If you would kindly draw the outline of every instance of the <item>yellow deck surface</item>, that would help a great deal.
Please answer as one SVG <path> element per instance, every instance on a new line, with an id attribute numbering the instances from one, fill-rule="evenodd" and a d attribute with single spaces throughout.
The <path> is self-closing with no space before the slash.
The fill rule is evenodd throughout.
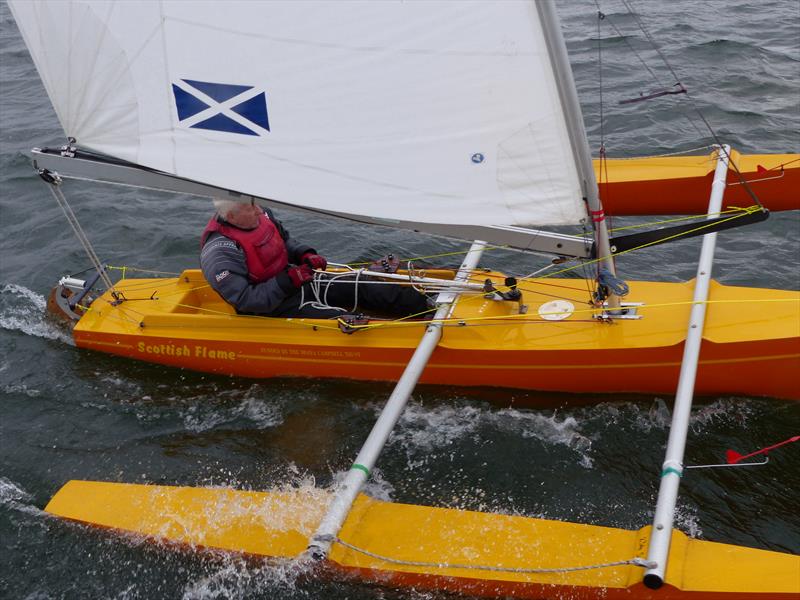
<path id="1" fill-rule="evenodd" d="M 625 300 L 645 304 L 636 308 L 642 320 L 619 320 L 609 327 L 591 319 L 598 311 L 588 305 L 587 282 L 575 279 L 533 279 L 520 285 L 528 314 L 519 314 L 518 303 L 487 300 L 480 296 L 466 296 L 460 300 L 443 334 L 442 347 L 485 350 L 564 349 L 595 349 L 602 350 L 670 346 L 681 342 L 685 336 L 694 282 L 676 283 L 629 281 L 630 291 Z M 238 315 L 211 289 L 198 270 L 187 270 L 177 279 L 129 279 L 119 282 L 116 287 L 128 300 L 112 307 L 108 293 L 96 301 L 75 327 L 76 332 L 100 332 L 141 337 L 153 336 L 191 339 L 273 341 L 317 344 L 337 348 L 360 347 L 415 347 L 424 330 L 423 322 L 391 323 L 351 335 L 342 335 L 335 321 L 312 319 L 284 319 Z M 704 338 L 719 343 L 800 337 L 800 292 L 727 286 L 712 281 Z M 566 299 L 574 303 L 575 313 L 563 321 L 545 321 L 538 314 L 538 308 L 556 297 Z M 503 275 L 481 273 L 474 278 L 481 281 L 487 276 L 502 281 Z"/>
<path id="2" fill-rule="evenodd" d="M 510 568 L 550 568 L 597 564 L 646 556 L 649 527 L 636 531 L 513 516 L 382 502 L 360 495 L 339 536 L 354 546 L 394 559 L 462 565 L 462 568 L 403 566 L 376 559 L 335 544 L 330 559 L 344 569 L 366 569 L 372 576 L 413 581 L 414 575 L 426 578 L 429 585 L 439 580 L 451 589 L 458 582 L 475 591 L 476 581 L 493 584 L 482 591 L 493 589 L 507 593 L 529 590 L 531 585 L 557 585 L 603 597 L 612 591 L 637 586 L 637 598 L 653 593 L 639 588 L 643 570 L 633 565 L 556 574 L 526 574 L 465 568 L 475 566 Z M 70 481 L 54 497 L 44 510 L 60 517 L 192 546 L 281 558 L 294 558 L 303 553 L 331 495 L 321 490 L 298 490 L 278 492 L 247 492 L 213 488 L 187 488 L 80 481 Z M 774 597 L 800 595 L 800 558 L 796 556 L 690 539 L 675 531 L 666 579 L 668 586 L 660 592 L 664 598 L 668 590 L 687 593 Z"/>

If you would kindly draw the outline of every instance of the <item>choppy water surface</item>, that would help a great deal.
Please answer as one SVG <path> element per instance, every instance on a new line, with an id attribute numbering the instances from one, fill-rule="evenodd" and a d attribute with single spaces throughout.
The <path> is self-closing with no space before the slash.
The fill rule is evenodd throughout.
<path id="1" fill-rule="evenodd" d="M 390 385 L 305 380 L 244 381 L 189 373 L 76 350 L 65 333 L 43 318 L 45 296 L 59 276 L 88 266 L 48 191 L 34 175 L 24 153 L 33 145 L 61 144 L 62 133 L 6 5 L 0 5 L 0 432 L 0 597 L 17 598 L 279 597 L 284 598 L 445 598 L 442 593 L 382 588 L 358 583 L 322 582 L 299 576 L 297 568 L 172 549 L 55 520 L 40 510 L 65 481 L 73 478 L 188 485 L 224 485 L 261 490 L 288 485 L 310 490 L 327 487 L 347 469 L 391 389 Z M 395 501 L 536 516 L 634 528 L 650 523 L 668 428 L 671 397 L 577 397 L 484 389 L 452 390 L 425 386 L 417 391 L 382 457 L 368 492 Z M 800 152 L 800 6 L 795 0 L 711 2 L 636 2 L 639 13 L 718 134 L 742 152 Z M 800 447 L 774 452 L 768 468 L 693 472 L 683 480 L 677 526 L 694 537 L 800 553 Z M 174 271 L 197 264 L 197 238 L 210 210 L 206 203 L 181 197 L 69 182 L 66 190 L 102 258 L 110 263 Z M 619 107 L 616 102 L 656 87 L 638 60 L 644 58 L 666 85 L 673 83 L 618 2 L 600 3 L 619 33 L 606 25 L 600 33 L 604 65 L 605 143 L 612 157 L 683 150 L 706 145 L 712 140 L 697 117 L 687 118 L 685 97 Z M 693 412 L 687 463 L 719 462 L 726 448 L 748 451 L 800 433 L 800 406 L 770 399 L 721 397 L 699 399 Z M 790 288 L 799 287 L 800 217 L 784 213 L 748 229 L 721 234 L 715 273 L 725 283 Z M 299 217 L 282 214 L 295 236 L 312 240 L 330 256 L 342 261 L 380 255 L 389 249 L 408 257 L 465 249 L 464 244 L 369 227 Z M 596 6 L 590 2 L 568 2 L 559 6 L 594 149 L 600 141 Z M 625 276 L 680 280 L 694 275 L 699 242 L 656 248 L 620 261 Z M 541 265 L 541 258 L 494 251 L 484 265 L 524 274 Z"/>

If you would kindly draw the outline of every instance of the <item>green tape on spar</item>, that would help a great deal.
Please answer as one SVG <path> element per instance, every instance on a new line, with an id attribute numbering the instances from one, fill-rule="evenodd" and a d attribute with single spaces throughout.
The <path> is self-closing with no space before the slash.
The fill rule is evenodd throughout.
<path id="1" fill-rule="evenodd" d="M 661 476 L 662 478 L 670 473 L 673 473 L 677 475 L 682 478 L 682 472 L 672 467 L 668 467 L 662 471 Z"/>
<path id="2" fill-rule="evenodd" d="M 369 478 L 370 472 L 368 468 L 367 468 L 363 465 L 356 463 L 355 463 L 351 466 L 351 470 L 357 469 L 363 471 Z"/>

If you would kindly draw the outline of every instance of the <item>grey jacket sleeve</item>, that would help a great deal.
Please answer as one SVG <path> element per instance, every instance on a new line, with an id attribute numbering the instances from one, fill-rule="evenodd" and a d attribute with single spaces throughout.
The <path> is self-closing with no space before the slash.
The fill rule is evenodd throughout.
<path id="1" fill-rule="evenodd" d="M 268 314 L 275 310 L 284 300 L 298 292 L 285 272 L 262 283 L 254 284 L 249 281 L 245 255 L 235 242 L 219 234 L 212 234 L 205 244 L 201 252 L 200 261 L 204 276 L 214 290 L 240 313 Z"/>

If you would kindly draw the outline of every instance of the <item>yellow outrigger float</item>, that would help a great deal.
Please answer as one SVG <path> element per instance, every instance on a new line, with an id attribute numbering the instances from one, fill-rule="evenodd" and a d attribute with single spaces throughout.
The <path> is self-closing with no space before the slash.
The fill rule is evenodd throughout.
<path id="1" fill-rule="evenodd" d="M 603 205 L 607 214 L 617 216 L 634 215 L 705 214 L 707 207 L 707 194 L 712 182 L 717 158 L 716 151 L 705 155 L 651 157 L 593 160 L 595 173 L 603 194 Z M 800 210 L 800 154 L 743 155 L 735 150 L 730 151 L 731 169 L 726 178 L 726 190 L 723 208 L 750 206 L 754 200 L 748 191 L 754 192 L 764 207 L 771 211 Z"/>
<path id="2" fill-rule="evenodd" d="M 334 575 L 355 576 L 387 585 L 442 589 L 480 596 L 543 599 L 654 599 L 796 600 L 800 592 L 800 556 L 690 539 L 678 530 L 672 533 L 672 548 L 665 586 L 655 591 L 642 584 L 641 567 L 648 552 L 649 526 L 635 531 L 525 517 L 384 502 L 359 494 L 324 565 Z M 83 481 L 68 482 L 44 509 L 60 517 L 189 547 L 280 559 L 296 559 L 303 556 L 310 536 L 316 530 L 332 497 L 324 490 L 260 492 Z M 567 570 L 577 566 L 594 568 Z"/>

